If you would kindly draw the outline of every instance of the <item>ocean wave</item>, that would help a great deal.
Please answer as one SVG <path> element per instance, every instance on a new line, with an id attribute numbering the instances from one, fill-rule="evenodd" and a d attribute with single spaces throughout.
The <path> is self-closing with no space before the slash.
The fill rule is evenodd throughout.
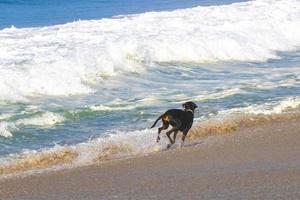
<path id="1" fill-rule="evenodd" d="M 227 61 L 265 61 L 272 58 L 279 58 L 277 51 L 291 51 L 299 49 L 300 43 L 300 14 L 300 2 L 296 0 L 258 0 L 221 6 L 200 7 L 164 12 L 153 12 L 108 19 L 81 21 L 60 25 L 36 28 L 26 28 L 22 29 L 12 28 L 0 30 L 0 73 L 1 77 L 0 84 L 0 101 L 14 102 L 19 101 L 26 101 L 28 97 L 43 95 L 52 95 L 61 96 L 91 93 L 95 91 L 94 85 L 105 81 L 105 77 L 116 75 L 125 71 L 134 72 L 141 71 L 152 63 L 169 62 L 186 63 L 197 63 Z"/>
<path id="2" fill-rule="evenodd" d="M 154 137 L 157 131 L 145 129 L 147 130 L 126 132 L 116 131 L 104 137 L 99 138 L 83 143 L 77 144 L 73 146 L 60 146 L 58 145 L 50 149 L 45 149 L 38 151 L 32 151 L 28 150 L 18 154 L 12 154 L 5 158 L 0 159 L 1 163 L 0 168 L 0 175 L 13 173 L 24 172 L 31 170 L 36 170 L 63 165 L 66 167 L 71 164 L 74 167 L 94 164 L 100 162 L 121 158 L 128 156 L 141 155 L 152 152 L 160 151 L 166 143 L 156 144 L 155 140 L 149 140 Z"/>
<path id="3" fill-rule="evenodd" d="M 261 114 L 265 115 L 280 114 L 285 112 L 297 110 L 298 107 L 299 109 L 300 103 L 300 97 L 296 96 L 297 97 L 290 96 L 292 97 L 288 97 L 278 100 L 261 104 L 255 104 L 243 107 L 234 108 L 226 110 L 223 110 L 218 113 L 221 116 L 225 116 L 233 114 L 241 114 L 239 113 L 246 114 L 254 114 L 256 115 Z"/>
<path id="4" fill-rule="evenodd" d="M 95 105 L 88 107 L 93 111 L 116 111 L 127 110 L 131 110 L 137 108 L 137 105 L 114 105 L 108 106 L 110 105 L 105 105 L 99 104 L 101 105 Z"/>
<path id="5" fill-rule="evenodd" d="M 221 99 L 232 96 L 238 94 L 242 94 L 245 92 L 242 89 L 238 88 L 230 88 L 228 89 L 220 90 L 212 92 L 205 94 L 195 96 L 189 99 L 191 102 L 191 100 L 196 101 L 203 101 L 212 100 Z"/>
<path id="6" fill-rule="evenodd" d="M 75 167 L 95 164 L 101 162 L 135 156 L 144 155 L 161 151 L 167 148 L 168 140 L 164 133 L 160 142 L 156 144 L 157 129 L 143 129 L 145 130 L 125 131 L 113 130 L 109 132 L 104 136 L 85 142 L 68 146 L 61 146 L 57 145 L 51 149 L 31 150 L 26 150 L 21 153 L 15 154 L 10 154 L 9 156 L 0 158 L 0 175 L 4 176 L 10 174 L 18 174 L 31 171 L 58 169 L 69 167 Z M 247 128 L 263 124 L 275 122 L 283 122 L 293 120 L 300 119 L 300 110 L 299 112 L 300 100 L 298 97 L 289 97 L 276 103 L 252 106 L 252 110 L 247 107 L 232 109 L 225 112 L 220 112 L 216 115 L 203 119 L 197 119 L 193 127 L 188 135 L 187 143 L 193 143 L 200 139 L 203 140 L 208 137 L 226 134 L 231 134 L 237 131 Z M 256 107 L 257 112 L 253 112 L 254 107 Z M 180 141 L 180 139 L 177 139 L 177 146 Z"/>
<path id="7" fill-rule="evenodd" d="M 7 137 L 11 137 L 13 136 L 12 132 L 15 131 L 19 130 L 19 127 L 30 126 L 36 126 L 46 128 L 48 128 L 61 123 L 65 121 L 65 117 L 59 114 L 50 112 L 49 111 L 45 111 L 45 112 L 40 113 L 33 115 L 35 116 L 26 117 L 13 121 L 8 121 L 10 120 L 4 121 L 0 121 L 0 136 Z"/>
<path id="8" fill-rule="evenodd" d="M 116 102 L 112 102 L 111 104 L 101 105 L 103 104 L 95 105 L 89 105 L 72 109 L 61 110 L 60 112 L 53 112 L 41 110 L 39 107 L 30 105 L 25 108 L 26 109 L 18 113 L 9 113 L 0 115 L 0 136 L 7 137 L 13 137 L 13 132 L 19 130 L 20 127 L 33 126 L 44 128 L 48 128 L 70 121 L 74 120 L 78 120 L 88 116 L 95 115 L 95 113 L 104 112 L 114 112 L 132 110 L 138 108 L 138 106 L 145 105 L 153 99 L 146 98 L 141 100 L 139 104 L 132 105 L 124 103 Z"/>

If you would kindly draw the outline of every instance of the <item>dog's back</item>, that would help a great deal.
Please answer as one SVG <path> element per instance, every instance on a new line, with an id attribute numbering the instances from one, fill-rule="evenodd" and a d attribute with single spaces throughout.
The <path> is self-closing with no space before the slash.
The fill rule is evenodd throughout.
<path id="1" fill-rule="evenodd" d="M 193 113 L 191 112 L 186 111 L 179 109 L 172 109 L 168 110 L 158 118 L 152 126 L 151 128 L 153 128 L 160 119 L 167 121 L 173 126 L 175 125 L 173 121 L 175 120 L 179 120 L 181 122 L 181 126 L 179 128 L 180 131 L 182 131 L 186 129 L 186 128 L 192 124 L 193 120 Z"/>
<path id="2" fill-rule="evenodd" d="M 177 119 L 181 122 L 181 126 L 179 128 L 180 131 L 182 131 L 188 127 L 193 121 L 193 113 L 191 112 L 185 111 L 178 109 L 171 109 L 167 111 L 166 111 L 164 115 L 166 115 L 170 116 L 174 119 L 176 120 Z M 172 123 L 169 124 L 173 125 Z"/>

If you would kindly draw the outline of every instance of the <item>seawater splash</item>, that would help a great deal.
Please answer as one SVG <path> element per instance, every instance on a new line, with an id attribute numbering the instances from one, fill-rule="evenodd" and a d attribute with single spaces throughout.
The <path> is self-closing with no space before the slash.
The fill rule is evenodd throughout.
<path id="1" fill-rule="evenodd" d="M 210 136 L 221 135 L 226 134 L 230 134 L 236 131 L 242 130 L 246 128 L 257 126 L 263 124 L 274 122 L 284 122 L 294 120 L 300 120 L 300 115 L 299 111 L 292 113 L 278 114 L 248 114 L 242 113 L 229 115 L 225 117 L 224 116 L 220 116 L 202 121 L 196 124 L 190 132 L 188 136 L 189 140 L 193 140 Z"/>
<path id="2" fill-rule="evenodd" d="M 183 9 L 167 12 L 152 12 L 109 19 L 81 21 L 60 25 L 37 28 L 28 28 L 22 29 L 12 28 L 0 30 L 0 86 L 1 92 L 0 101 L 9 102 L 27 101 L 28 97 L 44 95 L 64 96 L 91 93 L 98 90 L 92 86 L 101 84 L 107 76 L 112 76 L 124 72 L 141 72 L 157 63 L 165 62 L 190 63 L 199 63 L 225 61 L 264 61 L 279 58 L 277 51 L 291 51 L 299 49 L 300 43 L 300 18 L 300 2 L 296 0 L 257 0 L 247 2 L 221 6 L 199 7 L 188 9 Z"/>
<path id="3" fill-rule="evenodd" d="M 0 136 L 7 137 L 11 137 L 12 135 L 13 134 L 9 131 L 12 129 L 16 129 L 15 125 L 13 123 L 5 122 L 0 122 Z"/>
<path id="4" fill-rule="evenodd" d="M 54 126 L 61 123 L 65 121 L 65 118 L 59 114 L 54 113 L 50 112 L 47 111 L 36 115 L 34 116 L 16 120 L 15 121 L 11 121 L 7 120 L 8 121 L 1 121 L 0 119 L 0 136 L 7 137 L 12 137 L 13 135 L 11 131 L 14 131 L 19 129 L 19 127 L 24 126 L 37 126 L 47 128 Z"/>
<path id="5" fill-rule="evenodd" d="M 277 101 L 261 104 L 255 104 L 240 108 L 234 108 L 227 110 L 220 111 L 219 114 L 220 115 L 238 114 L 252 114 L 256 115 L 260 114 L 265 115 L 280 114 L 287 111 L 292 111 L 296 109 L 300 106 L 300 97 L 287 97 L 278 101 Z"/>
<path id="6" fill-rule="evenodd" d="M 300 102 L 300 97 L 288 97 L 280 101 L 258 105 L 252 105 L 245 107 L 235 108 L 218 112 L 218 114 L 209 118 L 199 119 L 199 123 L 192 129 L 189 135 L 190 139 L 202 138 L 206 136 L 217 135 L 231 133 L 238 130 L 245 128 L 262 124 L 270 122 L 281 122 L 293 120 L 300 119 L 300 114 L 299 110 Z"/>
<path id="7" fill-rule="evenodd" d="M 169 140 L 162 134 L 162 139 L 160 143 L 156 143 L 157 129 L 143 129 L 145 130 L 127 131 L 121 131 L 115 130 L 108 133 L 104 136 L 85 142 L 73 145 L 65 146 L 56 145 L 55 147 L 49 149 L 33 150 L 26 150 L 21 153 L 15 154 L 10 154 L 9 156 L 0 158 L 0 175 L 4 176 L 9 174 L 22 173 L 32 171 L 50 169 L 58 169 L 68 167 L 73 167 L 96 164 L 97 163 L 112 160 L 158 152 L 166 149 Z M 294 98 L 290 97 L 279 102 L 273 104 L 273 108 L 269 105 L 257 105 L 256 109 L 261 111 L 256 113 L 250 111 L 245 113 L 245 108 L 238 108 L 224 112 L 218 114 L 205 119 L 197 119 L 188 136 L 188 142 L 192 142 L 212 136 L 227 134 L 231 134 L 239 130 L 267 123 L 282 122 L 293 120 L 300 119 L 300 115 L 299 108 L 300 102 L 299 98 Z M 274 112 L 265 112 L 271 109 Z M 176 142 L 180 142 L 179 138 Z M 278 107 L 281 108 L 279 112 Z"/>
<path id="8" fill-rule="evenodd" d="M 166 143 L 156 144 L 155 140 L 151 140 L 153 142 L 149 142 L 152 137 L 154 137 L 157 131 L 145 129 L 147 130 L 128 132 L 117 131 L 104 137 L 99 138 L 72 146 L 56 146 L 51 149 L 46 149 L 39 151 L 25 151 L 19 154 L 13 154 L 5 158 L 0 159 L 0 175 L 13 173 L 24 172 L 31 170 L 37 170 L 60 166 L 68 166 L 72 165 L 74 167 L 94 164 L 100 162 L 137 155 L 141 155 L 153 152 L 157 152 L 165 147 Z"/>

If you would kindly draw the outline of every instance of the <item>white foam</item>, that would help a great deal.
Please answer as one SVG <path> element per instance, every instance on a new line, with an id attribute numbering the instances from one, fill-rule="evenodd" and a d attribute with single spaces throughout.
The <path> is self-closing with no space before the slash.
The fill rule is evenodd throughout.
<path id="1" fill-rule="evenodd" d="M 222 6 L 200 7 L 164 12 L 153 12 L 110 19 L 82 21 L 61 25 L 37 28 L 29 28 L 23 29 L 11 28 L 0 30 L 0 101 L 25 101 L 29 97 L 39 95 L 57 95 L 61 96 L 79 94 L 86 94 L 94 91 L 92 85 L 101 83 L 104 76 L 116 75 L 120 72 L 127 71 L 141 71 L 147 63 L 164 62 L 199 62 L 197 63 L 235 60 L 242 61 L 264 61 L 271 58 L 278 58 L 277 51 L 290 51 L 298 49 L 300 45 L 300 20 L 300 2 L 296 0 L 257 0 L 248 2 Z"/>
<path id="2" fill-rule="evenodd" d="M 14 124 L 7 122 L 0 122 L 0 136 L 7 137 L 12 137 L 12 132 L 11 134 L 10 129 L 14 128 Z"/>
<path id="3" fill-rule="evenodd" d="M 291 110 L 292 110 L 299 107 L 300 105 L 300 97 L 288 97 L 279 102 L 269 106 L 270 107 L 264 110 L 267 110 L 263 113 L 268 114 L 279 114 L 286 111 Z"/>
<path id="4" fill-rule="evenodd" d="M 14 115 L 10 113 L 3 113 L 5 114 L 0 114 L 0 121 L 8 119 L 12 117 Z"/>
<path id="5" fill-rule="evenodd" d="M 48 128 L 61 123 L 65 121 L 64 117 L 56 113 L 49 112 L 47 111 L 39 115 L 26 118 L 19 119 L 15 121 L 4 121 L 0 122 L 0 136 L 7 137 L 11 137 L 13 136 L 12 132 L 13 130 L 17 130 L 22 126 L 37 126 L 41 127 Z"/>
<path id="6" fill-rule="evenodd" d="M 88 107 L 93 111 L 112 111 L 131 110 L 137 107 L 136 105 L 122 105 L 124 106 L 118 105 L 111 105 L 113 106 L 107 105 L 103 105 L 99 104 L 101 105 L 95 105 Z"/>
<path id="7" fill-rule="evenodd" d="M 49 127 L 59 123 L 62 123 L 65 119 L 64 117 L 58 114 L 50 112 L 46 112 L 42 114 L 42 115 L 29 118 L 17 120 L 15 124 L 19 126 L 22 125 L 29 125 L 36 126 Z"/>
<path id="8" fill-rule="evenodd" d="M 277 101 L 265 103 L 263 104 L 255 104 L 244 107 L 235 108 L 227 110 L 220 111 L 219 114 L 220 116 L 224 116 L 231 115 L 237 113 L 248 114 L 252 114 L 256 115 L 261 114 L 266 115 L 279 114 L 290 111 L 291 110 L 294 112 L 296 108 L 300 107 L 300 97 L 288 97 Z"/>
<path id="9" fill-rule="evenodd" d="M 239 94 L 242 94 L 243 92 L 244 91 L 239 88 L 227 88 L 229 89 L 220 90 L 222 91 L 217 91 L 201 95 L 195 96 L 189 100 L 197 101 L 212 100 L 218 99 L 222 99 L 233 95 Z"/>
<path id="10" fill-rule="evenodd" d="M 114 130 L 108 133 L 104 136 L 85 142 L 68 146 L 63 146 L 57 145 L 54 147 L 49 149 L 33 150 L 25 150 L 21 153 L 17 154 L 12 154 L 4 158 L 5 157 L 0 158 L 1 166 L 13 166 L 14 163 L 19 164 L 25 163 L 26 165 L 22 170 L 31 169 L 36 170 L 32 168 L 27 164 L 26 159 L 34 160 L 31 162 L 33 167 L 45 157 L 49 160 L 49 166 L 41 165 L 36 165 L 48 168 L 57 167 L 71 167 L 88 165 L 108 160 L 122 158 L 130 156 L 143 155 L 164 150 L 169 142 L 168 138 L 162 133 L 160 143 L 156 143 L 157 129 L 143 129 L 145 130 L 125 131 Z M 270 115 L 275 114 L 279 114 L 300 107 L 300 97 L 289 97 L 279 101 L 260 105 L 252 105 L 247 107 L 231 109 L 226 111 L 219 112 L 219 114 L 212 118 L 212 122 L 225 119 L 224 117 L 228 119 L 237 115 L 234 114 L 249 114 L 253 115 L 260 114 Z M 64 163 L 64 157 L 60 156 L 58 162 L 52 162 L 51 156 L 55 159 L 60 152 L 70 152 L 71 157 L 67 157 Z M 210 120 L 200 119 L 204 123 L 210 123 Z M 30 124 L 40 124 L 33 119 Z M 177 147 L 179 144 L 181 139 L 177 139 Z"/>
<path id="11" fill-rule="evenodd" d="M 122 131 L 117 131 L 110 134 L 106 137 L 102 137 L 86 142 L 70 146 L 63 146 L 57 145 L 52 148 L 37 150 L 24 150 L 23 152 L 16 154 L 10 154 L 9 156 L 0 158 L 1 167 L 11 166 L 13 170 L 15 165 L 22 165 L 24 162 L 24 166 L 19 167 L 15 172 L 25 172 L 28 170 L 34 170 L 58 167 L 71 167 L 82 166 L 113 159 L 122 158 L 130 156 L 143 155 L 153 152 L 162 151 L 160 150 L 165 149 L 168 142 L 167 138 L 163 136 L 160 143 L 156 143 L 157 130 L 152 130 L 147 129 L 143 130 L 131 131 L 126 132 Z M 59 157 L 58 162 L 50 162 L 53 160 L 57 159 L 57 155 L 61 152 L 69 152 L 74 155 L 76 155 L 73 160 L 65 160 L 68 162 L 64 162 L 63 157 Z M 37 162 L 44 162 L 46 158 L 49 160 L 49 166 L 41 165 Z M 21 168 L 21 171 L 17 170 Z"/>
<path id="12" fill-rule="evenodd" d="M 79 155 L 77 159 L 73 162 L 77 165 L 83 165 L 90 164 L 96 161 L 101 161 L 101 157 L 99 160 L 99 156 L 108 156 L 107 159 L 112 159 L 129 156 L 138 155 L 144 155 L 148 153 L 155 152 L 166 148 L 167 143 L 167 139 L 162 139 L 160 143 L 156 143 L 157 130 L 153 129 L 154 130 L 144 129 L 146 130 L 127 131 L 129 132 L 120 131 L 116 131 L 106 137 L 102 137 L 83 143 L 75 145 L 77 147 L 74 147 Z M 109 149 L 109 152 L 106 151 Z"/>

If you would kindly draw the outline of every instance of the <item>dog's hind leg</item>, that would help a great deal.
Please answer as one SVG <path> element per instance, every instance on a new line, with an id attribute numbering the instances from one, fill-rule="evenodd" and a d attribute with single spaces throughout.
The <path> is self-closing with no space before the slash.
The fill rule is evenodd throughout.
<path id="1" fill-rule="evenodd" d="M 167 129 L 169 127 L 169 123 L 165 121 L 163 121 L 163 126 L 159 128 L 158 129 L 157 143 L 158 143 L 160 139 L 160 135 L 161 131 Z"/>
<path id="2" fill-rule="evenodd" d="M 172 120 L 173 124 L 175 124 L 175 126 L 165 134 L 167 135 L 169 139 L 171 144 L 170 145 L 175 143 L 175 139 L 173 140 L 170 136 L 171 133 L 174 132 L 174 134 L 177 134 L 178 131 L 181 125 L 181 124 L 180 120 Z"/>

